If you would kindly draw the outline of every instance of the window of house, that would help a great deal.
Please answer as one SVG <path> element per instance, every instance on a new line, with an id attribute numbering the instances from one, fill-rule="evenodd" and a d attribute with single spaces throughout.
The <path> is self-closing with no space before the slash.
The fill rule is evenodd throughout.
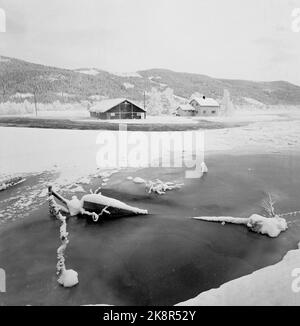
<path id="1" fill-rule="evenodd" d="M 212 113 L 213 114 L 215 114 L 217 112 L 213 110 Z"/>
<path id="2" fill-rule="evenodd" d="M 111 116 L 114 117 L 115 117 L 115 113 L 111 113 Z"/>

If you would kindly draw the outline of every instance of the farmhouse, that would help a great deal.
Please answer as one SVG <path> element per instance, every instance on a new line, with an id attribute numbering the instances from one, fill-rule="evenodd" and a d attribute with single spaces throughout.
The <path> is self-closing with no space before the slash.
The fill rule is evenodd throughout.
<path id="1" fill-rule="evenodd" d="M 204 96 L 201 98 L 195 97 L 191 100 L 189 104 L 196 110 L 195 112 L 195 116 L 213 116 L 218 115 L 220 110 L 220 106 L 218 102 L 215 100 L 211 98 L 207 98 Z"/>
<path id="2" fill-rule="evenodd" d="M 176 116 L 195 116 L 196 112 L 196 109 L 192 106 L 189 104 L 183 104 L 185 105 L 180 105 L 176 110 Z"/>
<path id="3" fill-rule="evenodd" d="M 91 117 L 102 119 L 146 119 L 146 110 L 133 103 L 133 102 L 123 98 L 124 99 L 112 99 L 104 100 L 100 102 L 93 106 L 89 109 Z"/>

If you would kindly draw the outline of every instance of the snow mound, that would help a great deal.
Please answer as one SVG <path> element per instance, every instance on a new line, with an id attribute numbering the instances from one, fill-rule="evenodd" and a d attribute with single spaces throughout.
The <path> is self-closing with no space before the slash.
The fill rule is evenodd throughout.
<path id="1" fill-rule="evenodd" d="M 143 179 L 139 177 L 135 177 L 133 180 L 133 182 L 137 184 L 142 184 L 147 182 Z"/>
<path id="2" fill-rule="evenodd" d="M 286 220 L 277 216 L 273 218 L 268 218 L 255 214 L 253 214 L 249 219 L 247 226 L 253 231 L 259 233 L 268 235 L 270 237 L 278 237 L 281 232 L 287 230 L 288 228 Z"/>
<path id="3" fill-rule="evenodd" d="M 158 179 L 154 180 L 156 181 L 148 181 L 146 185 L 146 190 L 149 194 L 153 192 L 159 195 L 162 195 L 171 190 L 179 189 L 185 184 L 180 184 L 172 182 L 164 182 Z"/>
<path id="4" fill-rule="evenodd" d="M 67 206 L 71 216 L 75 216 L 81 213 L 82 209 L 82 201 L 81 201 L 75 196 L 73 196 L 72 199 L 73 200 L 67 201 Z"/>
<path id="5" fill-rule="evenodd" d="M 206 164 L 204 163 L 206 162 L 202 162 L 201 165 L 201 172 L 204 173 L 208 173 L 208 168 Z"/>
<path id="6" fill-rule="evenodd" d="M 67 270 L 64 270 L 58 280 L 58 283 L 64 287 L 69 288 L 74 286 L 78 284 L 79 283 L 78 278 L 78 273 L 75 271 L 71 269 Z"/>
<path id="7" fill-rule="evenodd" d="M 118 170 L 114 170 L 110 171 L 104 171 L 97 174 L 97 177 L 105 178 L 109 178 L 114 174 L 118 173 L 120 171 Z"/>

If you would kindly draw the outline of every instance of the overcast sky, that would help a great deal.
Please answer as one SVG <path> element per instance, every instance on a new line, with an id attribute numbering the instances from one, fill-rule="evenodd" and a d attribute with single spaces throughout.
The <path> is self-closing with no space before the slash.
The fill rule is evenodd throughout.
<path id="1" fill-rule="evenodd" d="M 206 74 L 215 77 L 248 79 L 255 80 L 287 80 L 300 85 L 300 33 L 293 33 L 291 29 L 291 13 L 293 9 L 300 6 L 300 0 L 50 0 L 0 0 L 0 7 L 6 11 L 7 19 L 7 33 L 0 33 L 0 54 L 19 58 L 38 63 L 68 68 L 94 67 L 111 71 L 128 72 L 151 68 L 165 68 L 174 70 Z"/>

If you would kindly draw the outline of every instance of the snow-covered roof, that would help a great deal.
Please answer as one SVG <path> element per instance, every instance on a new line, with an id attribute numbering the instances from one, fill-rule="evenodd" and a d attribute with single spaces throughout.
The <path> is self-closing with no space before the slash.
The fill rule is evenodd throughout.
<path id="1" fill-rule="evenodd" d="M 142 110 L 144 111 L 146 111 L 137 104 L 130 100 L 128 100 L 125 98 L 119 98 L 115 99 L 109 99 L 99 102 L 92 106 L 89 110 L 90 112 L 103 113 L 104 113 L 116 106 L 126 101 L 133 104 L 138 107 Z"/>
<path id="2" fill-rule="evenodd" d="M 194 100 L 201 106 L 205 106 L 205 107 L 209 106 L 213 107 L 220 106 L 218 102 L 212 98 L 205 98 L 207 97 L 203 98 L 193 97 L 190 102 L 190 103 Z"/>
<path id="3" fill-rule="evenodd" d="M 180 105 L 177 109 L 177 110 L 180 109 L 184 111 L 195 111 L 196 109 L 192 106 L 189 104 L 183 104 L 185 105 Z"/>

